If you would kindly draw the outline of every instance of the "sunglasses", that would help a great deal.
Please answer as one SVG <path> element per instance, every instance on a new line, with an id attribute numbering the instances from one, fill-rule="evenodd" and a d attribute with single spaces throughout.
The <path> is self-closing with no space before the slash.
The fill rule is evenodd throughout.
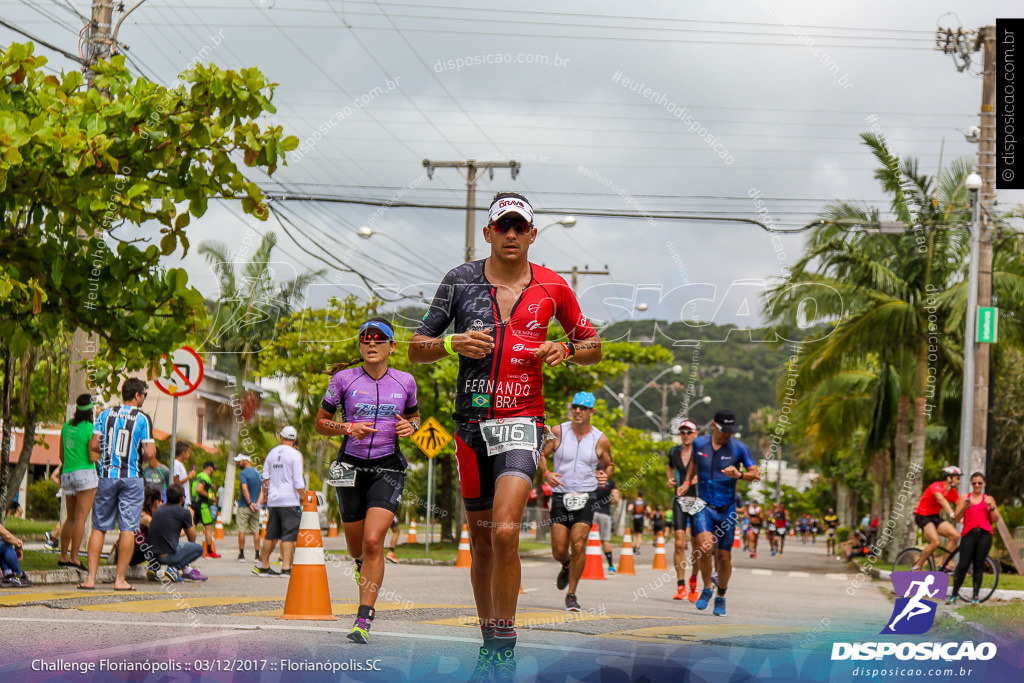
<path id="1" fill-rule="evenodd" d="M 362 343 L 385 343 L 390 341 L 385 335 L 379 332 L 372 332 L 360 336 L 359 341 Z"/>
<path id="2" fill-rule="evenodd" d="M 504 217 L 491 224 L 492 229 L 500 234 L 504 234 L 510 229 L 514 229 L 519 234 L 527 234 L 532 228 L 532 224 L 524 219 L 520 218 Z"/>
<path id="3" fill-rule="evenodd" d="M 590 409 L 589 407 L 577 404 L 574 404 L 570 406 L 572 410 L 581 410 L 585 411 Z"/>
<path id="4" fill-rule="evenodd" d="M 697 433 L 693 430 L 680 430 L 680 434 L 682 434 L 687 435 Z"/>

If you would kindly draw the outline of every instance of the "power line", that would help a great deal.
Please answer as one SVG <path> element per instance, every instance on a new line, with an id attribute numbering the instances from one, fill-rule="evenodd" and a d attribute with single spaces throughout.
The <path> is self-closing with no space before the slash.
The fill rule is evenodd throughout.
<path id="1" fill-rule="evenodd" d="M 38 44 L 48 48 L 79 64 L 84 64 L 84 61 L 76 55 L 71 54 L 41 38 L 40 38 L 1 18 L 0 19 L 0 25 L 1 25 L 26 37 Z"/>

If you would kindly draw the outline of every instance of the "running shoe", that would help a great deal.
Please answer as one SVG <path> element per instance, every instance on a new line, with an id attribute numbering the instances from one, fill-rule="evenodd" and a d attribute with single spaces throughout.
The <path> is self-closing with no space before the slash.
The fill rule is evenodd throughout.
<path id="1" fill-rule="evenodd" d="M 565 599 L 565 611 L 577 612 L 581 612 L 581 607 L 579 603 L 575 594 L 571 593 L 567 593 Z"/>
<path id="2" fill-rule="evenodd" d="M 215 559 L 218 559 L 222 557 L 222 555 L 216 552 L 215 548 L 211 547 L 210 552 L 208 552 L 208 557 Z"/>
<path id="3" fill-rule="evenodd" d="M 953 592 L 947 599 L 945 604 L 950 605 L 955 605 L 957 602 L 957 595 Z"/>
<path id="4" fill-rule="evenodd" d="M 567 587 L 569 582 L 569 565 L 563 565 L 556 579 L 556 588 L 561 591 Z"/>
<path id="5" fill-rule="evenodd" d="M 688 600 L 691 602 L 697 602 L 699 595 L 697 591 L 696 584 L 694 583 L 690 585 L 690 590 L 688 594 Z"/>
<path id="6" fill-rule="evenodd" d="M 282 573 L 272 568 L 263 568 L 258 566 L 254 566 L 252 572 L 254 574 L 261 577 L 278 577 L 282 576 Z"/>
<path id="7" fill-rule="evenodd" d="M 714 599 L 713 615 L 722 617 L 726 616 L 726 600 L 724 596 L 716 596 Z"/>
<path id="8" fill-rule="evenodd" d="M 209 578 L 205 576 L 196 568 L 192 567 L 182 571 L 181 575 L 183 579 L 187 579 L 191 581 L 201 582 L 205 581 Z"/>
<path id="9" fill-rule="evenodd" d="M 673 600 L 686 600 L 687 596 L 687 588 L 685 584 L 679 584 L 677 590 L 677 591 L 673 597 Z"/>
<path id="10" fill-rule="evenodd" d="M 371 625 L 370 620 L 358 616 L 350 632 L 347 636 L 348 639 L 355 643 L 362 644 L 368 644 L 368 635 Z"/>
<path id="11" fill-rule="evenodd" d="M 236 562 L 245 562 L 246 560 L 244 553 L 245 552 L 239 552 L 237 559 L 236 557 Z"/>
<path id="12" fill-rule="evenodd" d="M 394 564 L 398 564 L 399 560 L 392 550 L 389 550 L 385 557 L 386 560 Z"/>
<path id="13" fill-rule="evenodd" d="M 58 542 L 53 536 L 51 531 L 47 531 L 44 533 L 45 541 L 45 546 L 50 549 L 56 549 L 60 546 Z"/>
<path id="14" fill-rule="evenodd" d="M 771 555 L 773 558 L 776 554 L 776 552 L 773 548 L 771 551 Z"/>
<path id="15" fill-rule="evenodd" d="M 971 602 L 971 604 L 975 605 L 979 605 L 980 604 L 980 600 L 977 598 L 973 598 Z"/>
<path id="16" fill-rule="evenodd" d="M 178 570 L 173 567 L 168 566 L 165 570 L 165 576 L 172 582 L 182 582 L 182 578 Z"/>
<path id="17" fill-rule="evenodd" d="M 290 577 L 291 573 L 291 568 L 290 568 L 286 570 L 281 570 L 280 575 L 284 577 Z"/>
<path id="18" fill-rule="evenodd" d="M 494 680 L 493 673 L 493 656 L 494 652 L 485 646 L 481 646 L 479 652 L 476 665 L 467 683 L 490 683 Z"/>
<path id="19" fill-rule="evenodd" d="M 712 588 L 706 587 L 701 592 L 700 596 L 695 605 L 698 610 L 706 610 L 713 595 Z"/>
<path id="20" fill-rule="evenodd" d="M 756 552 L 752 552 L 750 556 L 752 560 L 757 558 L 757 554 Z"/>
<path id="21" fill-rule="evenodd" d="M 492 659 L 493 663 L 493 673 L 494 681 L 513 681 L 515 678 L 516 664 L 514 650 L 513 648 L 508 648 L 495 651 Z"/>
<path id="22" fill-rule="evenodd" d="M 158 581 L 158 575 L 156 571 L 152 569 L 146 569 L 146 577 L 148 581 L 154 582 Z"/>
<path id="23" fill-rule="evenodd" d="M 31 582 L 26 583 L 22 581 L 21 577 L 13 574 L 11 574 L 3 578 L 1 585 L 6 588 L 28 587 L 32 585 Z"/>
<path id="24" fill-rule="evenodd" d="M 608 570 L 609 574 L 615 574 L 617 573 L 615 568 L 613 565 L 609 565 Z"/>

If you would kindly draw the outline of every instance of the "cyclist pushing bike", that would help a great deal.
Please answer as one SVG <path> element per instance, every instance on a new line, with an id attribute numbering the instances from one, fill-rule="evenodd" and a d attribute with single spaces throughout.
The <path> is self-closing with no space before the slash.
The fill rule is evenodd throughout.
<path id="1" fill-rule="evenodd" d="M 915 521 L 925 537 L 927 543 L 913 567 L 913 571 L 919 571 L 941 543 L 940 535 L 949 539 L 946 548 L 951 555 L 956 549 L 961 535 L 952 523 L 942 520 L 940 512 L 945 511 L 950 518 L 955 517 L 952 505 L 958 503 L 959 495 L 957 490 L 963 471 L 957 466 L 946 466 L 942 471 L 944 478 L 931 484 L 924 492 L 915 511 Z"/>

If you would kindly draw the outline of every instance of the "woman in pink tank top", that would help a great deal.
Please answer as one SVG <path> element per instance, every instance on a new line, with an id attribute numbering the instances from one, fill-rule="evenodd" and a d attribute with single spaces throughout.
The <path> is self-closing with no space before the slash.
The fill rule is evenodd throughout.
<path id="1" fill-rule="evenodd" d="M 969 566 L 973 565 L 973 603 L 979 603 L 978 596 L 982 583 L 986 557 L 991 547 L 993 538 L 993 524 L 998 522 L 1000 518 L 996 503 L 993 497 L 984 493 L 985 479 L 982 473 L 976 472 L 971 475 L 971 493 L 960 499 L 955 512 L 954 523 L 963 518 L 964 523 L 961 533 L 960 554 L 954 574 L 954 585 L 946 603 L 954 604 L 959 590 L 963 584 Z"/>

